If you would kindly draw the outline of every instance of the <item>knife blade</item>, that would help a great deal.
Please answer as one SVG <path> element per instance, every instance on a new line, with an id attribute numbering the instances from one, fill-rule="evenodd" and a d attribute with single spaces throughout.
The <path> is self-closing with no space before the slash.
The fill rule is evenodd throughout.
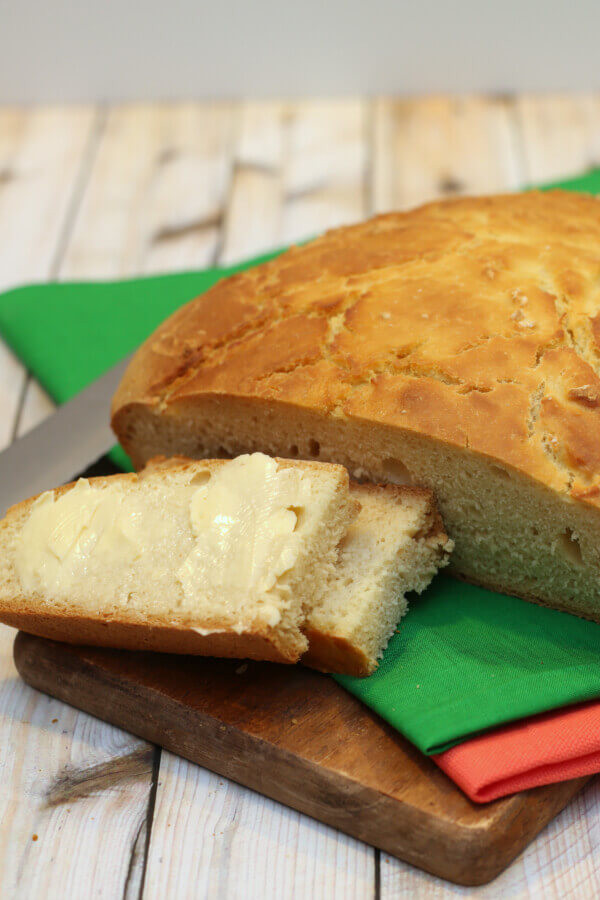
<path id="1" fill-rule="evenodd" d="M 25 435 L 14 442 L 0 454 L 0 513 L 2 517 L 10 506 L 26 498 L 64 483 L 82 471 L 114 446 L 116 439 L 110 427 L 110 403 L 130 359 L 130 354 Z"/>

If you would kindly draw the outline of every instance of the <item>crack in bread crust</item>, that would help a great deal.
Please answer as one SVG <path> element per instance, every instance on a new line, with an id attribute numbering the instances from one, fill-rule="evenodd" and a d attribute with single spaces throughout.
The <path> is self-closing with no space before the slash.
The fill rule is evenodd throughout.
<path id="1" fill-rule="evenodd" d="M 135 404 L 166 413 L 204 396 L 254 398 L 306 407 L 343 419 L 360 418 L 421 434 L 492 457 L 571 497 L 600 508 L 600 467 L 594 447 L 600 444 L 600 323 L 595 322 L 600 299 L 600 202 L 588 196 L 554 192 L 447 200 L 404 213 L 384 215 L 355 226 L 338 229 L 302 247 L 294 248 L 267 264 L 224 280 L 174 315 L 140 350 L 113 404 L 115 429 L 127 449 L 128 435 L 122 419 Z"/>

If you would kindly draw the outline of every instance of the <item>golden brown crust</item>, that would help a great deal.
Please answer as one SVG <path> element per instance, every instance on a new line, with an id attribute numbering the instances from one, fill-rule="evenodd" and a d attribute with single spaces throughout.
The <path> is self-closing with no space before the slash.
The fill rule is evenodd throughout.
<path id="1" fill-rule="evenodd" d="M 201 635 L 186 627 L 166 626 L 160 623 L 142 624 L 122 621 L 109 621 L 98 618 L 29 612 L 25 610 L 1 610 L 0 615 L 4 623 L 34 635 L 72 644 L 81 645 L 115 647 L 131 650 L 155 651 L 168 653 L 265 660 L 283 663 L 297 663 L 297 655 L 291 656 L 273 640 L 262 634 L 248 634 L 240 635 L 230 632 Z"/>
<path id="2" fill-rule="evenodd" d="M 302 664 L 323 672 L 344 674 L 359 677 L 363 677 L 371 674 L 375 667 L 372 662 L 360 649 L 345 638 L 323 632 L 313 627 L 308 627 L 303 631 L 309 642 L 309 648 L 300 660 Z"/>
<path id="3" fill-rule="evenodd" d="M 600 508 L 600 295 L 600 201 L 583 195 L 555 192 L 446 200 L 405 213 L 383 215 L 363 224 L 339 229 L 258 268 L 223 281 L 169 318 L 136 354 L 113 402 L 113 427 L 126 449 L 135 456 L 130 417 L 138 409 L 175 411 L 211 397 L 242 397 L 375 424 L 424 435 L 490 457 L 579 502 Z"/>

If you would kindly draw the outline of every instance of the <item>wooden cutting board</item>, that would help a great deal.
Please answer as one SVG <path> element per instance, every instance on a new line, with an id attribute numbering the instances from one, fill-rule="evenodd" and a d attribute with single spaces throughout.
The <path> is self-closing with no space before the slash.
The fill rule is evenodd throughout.
<path id="1" fill-rule="evenodd" d="M 583 778 L 522 793 L 484 805 L 473 805 L 429 759 L 422 755 L 376 715 L 329 677 L 300 667 L 75 647 L 19 633 L 14 648 L 15 663 L 23 679 L 34 687 L 367 842 L 436 875 L 467 886 L 486 883 L 502 871 L 589 779 Z"/>

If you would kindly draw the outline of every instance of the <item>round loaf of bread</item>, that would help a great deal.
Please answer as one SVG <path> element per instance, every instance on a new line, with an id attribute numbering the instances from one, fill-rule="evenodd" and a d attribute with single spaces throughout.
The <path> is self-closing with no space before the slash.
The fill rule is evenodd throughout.
<path id="1" fill-rule="evenodd" d="M 344 464 L 355 475 L 382 482 L 412 482 L 433 488 L 449 535 L 455 540 L 452 569 L 465 579 L 600 620 L 600 202 L 593 197 L 555 192 L 446 200 L 404 213 L 383 215 L 362 224 L 335 230 L 262 266 L 223 281 L 170 317 L 138 351 L 113 402 L 113 427 L 137 466 L 159 453 L 206 457 L 259 450 L 285 457 L 315 458 Z"/>

